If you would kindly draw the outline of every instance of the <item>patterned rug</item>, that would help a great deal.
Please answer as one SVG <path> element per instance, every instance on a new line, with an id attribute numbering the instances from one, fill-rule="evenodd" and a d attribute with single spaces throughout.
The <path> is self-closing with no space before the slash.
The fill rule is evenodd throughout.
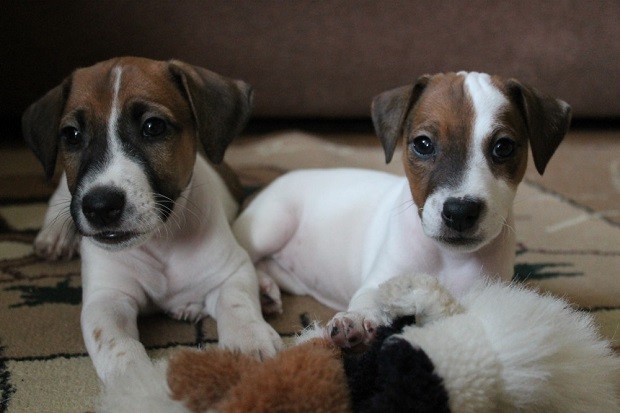
<path id="1" fill-rule="evenodd" d="M 0 182 L 0 412 L 83 412 L 93 410 L 98 390 L 98 382 L 82 341 L 79 324 L 81 293 L 79 260 L 54 263 L 45 262 L 33 256 L 31 244 L 42 221 L 48 197 L 54 186 L 45 183 L 39 171 L 29 167 Z M 518 243 L 515 278 L 542 290 L 565 297 L 578 307 L 594 314 L 603 336 L 611 340 L 617 351 L 620 345 L 620 282 L 617 277 L 620 266 L 620 225 L 530 182 L 524 182 L 520 187 L 515 205 Z M 243 140 L 231 148 L 226 160 L 238 171 L 245 185 L 257 187 L 265 184 L 286 170 L 308 167 L 352 166 L 385 170 L 402 174 L 400 163 L 384 166 L 381 150 L 376 144 L 339 144 L 298 133 Z M 214 345 L 217 341 L 214 321 L 209 319 L 196 324 L 175 321 L 163 316 L 150 316 L 140 320 L 141 339 L 153 357 L 161 357 L 180 346 Z M 312 319 L 328 320 L 334 312 L 308 297 L 284 296 L 284 314 L 268 320 L 287 340 Z"/>

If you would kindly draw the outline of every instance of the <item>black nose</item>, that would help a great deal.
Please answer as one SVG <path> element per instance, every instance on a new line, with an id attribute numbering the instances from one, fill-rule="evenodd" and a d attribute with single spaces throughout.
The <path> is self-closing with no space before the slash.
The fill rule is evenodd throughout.
<path id="1" fill-rule="evenodd" d="M 90 190 L 82 199 L 82 210 L 89 223 L 96 227 L 105 227 L 117 223 L 121 217 L 125 204 L 125 196 L 123 192 L 115 188 L 103 187 L 98 187 Z"/>
<path id="2" fill-rule="evenodd" d="M 444 203 L 442 213 L 442 218 L 446 226 L 459 232 L 462 232 L 473 227 L 480 216 L 482 210 L 483 204 L 481 201 L 470 198 L 448 198 Z"/>

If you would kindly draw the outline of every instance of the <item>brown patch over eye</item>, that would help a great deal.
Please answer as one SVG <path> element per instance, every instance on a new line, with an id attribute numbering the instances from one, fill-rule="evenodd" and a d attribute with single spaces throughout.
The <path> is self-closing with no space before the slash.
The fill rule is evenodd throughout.
<path id="1" fill-rule="evenodd" d="M 462 176 L 466 163 L 473 118 L 473 109 L 470 101 L 464 90 L 464 78 L 455 74 L 434 76 L 409 114 L 404 129 L 405 150 L 403 154 L 405 173 L 410 183 L 410 188 L 415 204 L 421 208 L 430 194 L 439 186 L 457 186 Z"/>
<path id="2" fill-rule="evenodd" d="M 527 164 L 528 150 L 528 142 L 525 127 L 518 113 L 509 106 L 508 109 L 501 114 L 497 122 L 499 126 L 495 133 L 487 139 L 485 146 L 486 151 L 485 155 L 489 167 L 494 176 L 509 182 L 512 186 L 517 186 L 524 176 Z"/>

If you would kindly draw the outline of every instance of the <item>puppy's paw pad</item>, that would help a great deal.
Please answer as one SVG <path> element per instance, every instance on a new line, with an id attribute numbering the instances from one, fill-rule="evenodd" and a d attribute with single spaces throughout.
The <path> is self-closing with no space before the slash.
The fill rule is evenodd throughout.
<path id="1" fill-rule="evenodd" d="M 350 348 L 362 344 L 368 344 L 375 336 L 377 326 L 377 322 L 371 318 L 367 318 L 363 314 L 355 312 L 340 312 L 333 317 L 328 323 L 326 328 L 329 336 L 336 345 L 342 348 Z"/>

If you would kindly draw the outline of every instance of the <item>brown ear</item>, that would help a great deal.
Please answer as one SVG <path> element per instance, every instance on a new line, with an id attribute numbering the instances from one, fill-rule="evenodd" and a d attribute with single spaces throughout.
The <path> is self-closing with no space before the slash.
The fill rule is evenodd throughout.
<path id="1" fill-rule="evenodd" d="M 508 91 L 516 102 L 526 123 L 534 162 L 537 170 L 542 176 L 548 162 L 566 134 L 570 125 L 571 115 L 571 107 L 564 101 L 544 95 L 535 89 L 524 85 L 514 79 L 509 79 L 507 83 Z"/>
<path id="2" fill-rule="evenodd" d="M 229 79 L 200 67 L 193 66 L 173 59 L 170 63 L 170 71 L 181 86 L 192 109 L 198 137 L 202 143 L 208 159 L 217 164 L 222 161 L 226 149 L 234 137 L 239 134 L 249 119 L 252 106 L 252 87 L 243 81 Z"/>
<path id="3" fill-rule="evenodd" d="M 61 116 L 70 90 L 71 78 L 69 77 L 62 83 L 51 90 L 45 95 L 26 109 L 22 117 L 22 133 L 26 142 L 42 164 L 47 177 L 50 178 L 54 173 L 57 155 L 58 143 L 58 130 Z"/>
<path id="4" fill-rule="evenodd" d="M 402 137 L 404 124 L 409 112 L 416 102 L 430 80 L 431 76 L 425 75 L 417 79 L 416 84 L 399 87 L 382 93 L 375 97 L 372 102 L 371 109 L 372 118 L 375 131 L 381 142 L 385 153 L 386 164 L 390 162 L 393 156 L 397 142 Z"/>

